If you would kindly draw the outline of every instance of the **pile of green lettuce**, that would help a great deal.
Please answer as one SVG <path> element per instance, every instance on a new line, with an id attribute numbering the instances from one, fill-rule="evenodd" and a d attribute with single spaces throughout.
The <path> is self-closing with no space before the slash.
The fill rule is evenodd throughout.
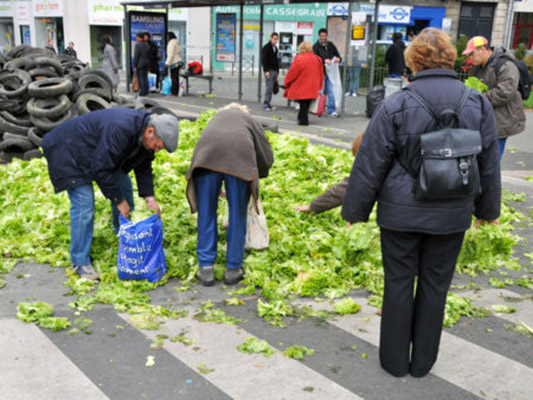
<path id="1" fill-rule="evenodd" d="M 287 315 L 298 315 L 289 303 L 291 298 L 298 296 L 337 298 L 346 295 L 350 290 L 362 288 L 377 296 L 378 303 L 383 291 L 379 230 L 373 212 L 370 223 L 356 225 L 347 229 L 338 209 L 318 215 L 309 215 L 292 210 L 294 206 L 305 204 L 349 174 L 354 159 L 348 151 L 320 145 L 310 145 L 307 139 L 267 132 L 276 158 L 268 178 L 261 180 L 261 198 L 268 222 L 271 244 L 267 250 L 246 252 L 244 263 L 246 274 L 243 288 L 233 291 L 230 295 L 255 294 L 258 287 L 263 298 L 259 305 L 261 316 L 276 320 Z M 180 121 L 180 146 L 174 154 L 159 153 L 153 165 L 157 199 L 162 209 L 164 244 L 168 274 L 158 283 L 118 280 L 116 267 L 118 240 L 113 233 L 109 203 L 95 187 L 95 229 L 91 254 L 94 266 L 101 272 L 101 283 L 80 279 L 68 269 L 66 286 L 70 287 L 70 294 L 78 296 L 69 305 L 79 311 L 87 311 L 96 303 L 112 304 L 117 310 L 135 313 L 150 313 L 158 318 L 179 317 L 176 312 L 152 305 L 147 292 L 177 277 L 186 288 L 193 281 L 197 266 L 195 253 L 196 237 L 196 215 L 191 214 L 185 195 L 185 177 L 196 141 L 215 110 L 202 114 L 196 122 Z M 0 170 L 0 278 L 12 269 L 14 261 L 46 263 L 59 267 L 69 267 L 69 201 L 66 193 L 54 194 L 48 175 L 46 159 L 28 161 L 17 160 Z M 512 255 L 512 248 L 520 239 L 512 233 L 513 223 L 524 218 L 504 201 L 500 227 L 484 226 L 477 231 L 469 230 L 456 270 L 472 275 L 507 265 L 520 267 Z M 225 235 L 221 226 L 219 252 L 216 264 L 216 275 L 219 279 L 223 276 L 225 256 Z M 140 219 L 149 215 L 141 199 L 137 199 L 134 219 Z M 221 198 L 220 211 L 226 205 Z"/>

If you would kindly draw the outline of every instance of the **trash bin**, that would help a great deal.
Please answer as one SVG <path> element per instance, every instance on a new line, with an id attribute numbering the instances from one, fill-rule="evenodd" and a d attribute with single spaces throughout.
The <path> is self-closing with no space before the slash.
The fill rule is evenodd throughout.
<path id="1" fill-rule="evenodd" d="M 372 88 L 368 93 L 366 97 L 366 114 L 368 118 L 371 118 L 374 112 L 380 103 L 381 103 L 385 96 L 385 86 L 379 85 Z"/>

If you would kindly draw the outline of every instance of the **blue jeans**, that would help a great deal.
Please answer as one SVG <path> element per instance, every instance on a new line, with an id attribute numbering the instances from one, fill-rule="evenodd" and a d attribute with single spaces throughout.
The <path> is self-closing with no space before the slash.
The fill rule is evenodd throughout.
<path id="1" fill-rule="evenodd" d="M 251 183 L 233 176 L 203 169 L 195 171 L 194 178 L 196 188 L 198 212 L 197 227 L 198 232 L 197 249 L 197 256 L 200 267 L 204 267 L 214 265 L 217 255 L 218 230 L 217 223 L 217 216 L 218 200 L 223 180 L 224 181 L 229 210 L 229 224 L 227 232 L 227 242 L 226 265 L 228 269 L 237 269 L 242 267 L 245 241 L 247 217 L 247 209 L 251 191 Z"/>
<path id="2" fill-rule="evenodd" d="M 134 210 L 133 188 L 131 179 L 129 175 L 121 172 L 117 172 L 113 176 L 123 196 L 126 200 L 130 207 L 130 211 Z M 114 233 L 118 234 L 120 226 L 119 217 L 120 213 L 116 207 L 110 202 L 112 211 L 112 220 L 114 228 Z"/>
<path id="3" fill-rule="evenodd" d="M 360 68 L 359 66 L 352 66 L 348 68 L 348 70 L 349 84 L 347 92 L 351 94 L 357 94 L 359 88 Z"/>
<path id="4" fill-rule="evenodd" d="M 329 78 L 325 75 L 323 88 L 322 91 L 323 94 L 326 88 L 328 101 L 327 108 L 328 113 L 331 114 L 336 111 L 335 99 L 334 90 L 333 84 Z"/>
<path id="5" fill-rule="evenodd" d="M 90 265 L 90 250 L 92 242 L 94 225 L 94 190 L 92 184 L 86 184 L 67 190 L 71 204 L 70 213 L 70 231 L 71 237 L 70 248 L 71 264 L 78 266 Z M 126 199 L 133 198 L 132 188 L 129 193 L 124 191 L 129 189 L 125 186 L 121 186 L 121 182 L 125 182 L 127 175 L 116 173 L 114 177 L 122 191 L 123 195 Z M 129 182 L 131 187 L 131 179 Z"/>
<path id="6" fill-rule="evenodd" d="M 139 80 L 140 88 L 139 96 L 147 96 L 149 93 L 148 71 L 148 66 L 147 68 L 137 68 L 137 75 Z"/>
<path id="7" fill-rule="evenodd" d="M 498 139 L 499 145 L 499 154 L 500 160 L 502 159 L 504 152 L 507 138 L 501 138 L 503 139 Z"/>

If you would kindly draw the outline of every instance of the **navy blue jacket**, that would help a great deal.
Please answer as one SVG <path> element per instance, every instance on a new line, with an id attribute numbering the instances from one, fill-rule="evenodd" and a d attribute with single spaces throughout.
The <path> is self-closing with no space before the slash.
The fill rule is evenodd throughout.
<path id="1" fill-rule="evenodd" d="M 402 164 L 414 174 L 418 172 L 421 164 L 420 149 L 420 135 L 436 127 L 432 118 L 406 91 L 399 91 L 388 98 L 378 107 L 367 129 L 351 173 L 342 209 L 342 217 L 348 222 L 366 222 L 376 201 L 378 202 L 377 219 L 378 225 L 388 230 L 437 234 L 449 234 L 464 231 L 470 227 L 473 213 L 479 219 L 492 220 L 499 218 L 501 199 L 501 185 L 496 122 L 492 107 L 486 98 L 478 92 L 472 91 L 459 117 L 459 127 L 481 131 L 482 151 L 478 156 L 478 161 L 482 192 L 477 198 L 471 197 L 459 199 L 424 201 L 415 199 L 413 192 L 415 180 Z M 439 114 L 446 109 L 455 109 L 465 89 L 464 84 L 458 80 L 453 70 L 427 70 L 418 73 L 410 85 Z"/>
<path id="2" fill-rule="evenodd" d="M 145 148 L 142 144 L 142 139 L 150 116 L 145 111 L 117 108 L 91 112 L 67 121 L 46 134 L 42 142 L 42 147 L 48 163 L 49 174 L 56 193 L 96 181 L 105 197 L 111 200 L 112 204 L 119 204 L 123 199 L 121 192 L 113 178 L 113 174 L 118 171 L 128 173 L 133 169 L 135 173 L 140 197 L 154 196 L 152 168 L 151 164 L 154 158 L 154 152 Z"/>

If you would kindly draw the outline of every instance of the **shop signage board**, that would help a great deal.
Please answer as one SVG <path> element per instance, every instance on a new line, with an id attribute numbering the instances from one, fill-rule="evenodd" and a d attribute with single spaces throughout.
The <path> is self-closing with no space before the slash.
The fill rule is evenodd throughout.
<path id="1" fill-rule="evenodd" d="M 298 22 L 297 25 L 297 34 L 299 35 L 303 35 L 308 36 L 313 35 L 313 23 L 311 22 Z"/>
<path id="2" fill-rule="evenodd" d="M 10 1 L 0 1 L 0 17 L 13 17 L 13 11 L 12 6 Z"/>
<path id="3" fill-rule="evenodd" d="M 31 10 L 30 3 L 28 2 L 19 1 L 14 3 L 14 14 L 17 20 L 19 25 L 29 25 L 31 21 L 30 17 L 31 13 Z"/>
<path id="4" fill-rule="evenodd" d="M 235 62 L 236 46 L 235 47 L 236 29 L 236 13 L 221 13 L 217 14 L 216 25 L 216 60 L 223 62 Z"/>
<path id="5" fill-rule="evenodd" d="M 378 13 L 378 23 L 403 24 L 410 24 L 410 19 L 411 7 L 401 6 L 380 5 Z"/>
<path id="6" fill-rule="evenodd" d="M 63 17 L 63 0 L 34 0 L 33 5 L 33 13 L 35 17 Z"/>
<path id="7" fill-rule="evenodd" d="M 122 0 L 87 0 L 88 7 L 89 25 L 101 25 L 120 26 L 123 24 L 124 12 L 124 7 L 120 4 Z M 173 8 L 169 10 L 163 9 L 145 9 L 139 6 L 128 6 L 128 11 L 144 11 L 158 13 L 164 13 L 168 10 L 168 20 L 177 21 L 188 20 L 188 9 L 184 8 Z"/>

